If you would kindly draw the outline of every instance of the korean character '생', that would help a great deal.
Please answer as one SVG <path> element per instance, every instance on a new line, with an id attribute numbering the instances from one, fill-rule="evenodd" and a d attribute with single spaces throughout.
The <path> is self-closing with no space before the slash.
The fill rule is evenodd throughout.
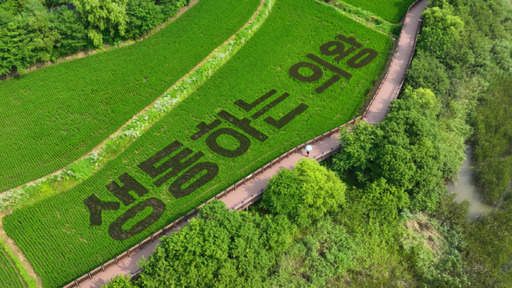
<path id="1" fill-rule="evenodd" d="M 121 241 L 132 237 L 138 234 L 157 221 L 163 215 L 166 206 L 162 201 L 156 198 L 150 198 L 138 203 L 126 211 L 109 225 L 108 233 L 113 239 Z M 117 211 L 120 207 L 120 202 L 127 207 L 137 201 L 130 192 L 133 192 L 140 197 L 148 193 L 148 190 L 127 173 L 125 173 L 118 178 L 123 185 L 119 185 L 115 180 L 110 183 L 105 187 L 121 202 L 107 201 L 102 201 L 94 194 L 90 196 L 83 201 L 84 205 L 88 208 L 90 215 L 90 226 L 102 226 L 102 210 L 112 210 Z M 141 220 L 127 230 L 123 229 L 123 225 L 128 221 L 133 218 L 148 207 L 152 207 L 152 212 L 145 218 Z"/>

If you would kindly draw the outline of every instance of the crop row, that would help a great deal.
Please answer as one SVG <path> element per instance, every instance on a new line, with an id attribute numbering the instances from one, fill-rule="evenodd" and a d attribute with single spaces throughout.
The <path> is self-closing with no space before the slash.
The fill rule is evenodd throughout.
<path id="1" fill-rule="evenodd" d="M 383 5 L 383 2 L 378 0 L 342 0 L 342 1 L 354 6 L 359 7 L 363 9 L 371 12 L 380 17 L 393 23 L 398 23 L 404 16 L 409 7 L 415 0 L 391 0 L 385 1 L 385 5 Z"/>
<path id="2" fill-rule="evenodd" d="M 257 8 L 260 0 L 202 0 L 164 29 L 145 40 L 129 46 L 41 69 L 16 78 L 0 82 L 0 158 L 0 191 L 7 190 L 55 171 L 85 154 L 151 102 L 203 59 L 247 21 Z"/>
<path id="3" fill-rule="evenodd" d="M 193 94 L 184 100 L 114 160 L 108 162 L 104 168 L 81 184 L 70 190 L 14 212 L 3 219 L 5 230 L 22 249 L 47 288 L 62 285 L 104 263 L 199 205 L 292 147 L 350 120 L 362 104 L 367 92 L 374 84 L 386 61 L 391 42 L 387 36 L 367 28 L 329 7 L 310 0 L 281 0 L 276 2 L 268 19 L 245 46 Z"/>

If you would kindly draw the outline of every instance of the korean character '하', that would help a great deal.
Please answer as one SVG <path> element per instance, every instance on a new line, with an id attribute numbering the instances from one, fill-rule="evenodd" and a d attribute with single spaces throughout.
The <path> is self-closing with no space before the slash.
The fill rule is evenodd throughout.
<path id="1" fill-rule="evenodd" d="M 248 135 L 261 142 L 265 141 L 268 137 L 264 134 L 252 126 L 251 125 L 251 120 L 247 118 L 240 119 L 225 110 L 221 110 L 217 115 L 220 119 L 215 119 L 209 124 L 202 122 L 195 126 L 200 130 L 190 137 L 194 141 L 208 134 L 205 141 L 208 147 L 215 153 L 227 158 L 235 158 L 244 154 L 249 148 L 251 144 L 251 141 L 247 135 Z M 223 146 L 218 140 L 220 136 L 228 136 L 238 142 L 237 148 L 228 148 Z M 226 122 L 231 124 L 239 129 L 239 131 L 231 127 L 223 127 L 219 128 L 217 127 L 223 123 L 220 118 Z"/>

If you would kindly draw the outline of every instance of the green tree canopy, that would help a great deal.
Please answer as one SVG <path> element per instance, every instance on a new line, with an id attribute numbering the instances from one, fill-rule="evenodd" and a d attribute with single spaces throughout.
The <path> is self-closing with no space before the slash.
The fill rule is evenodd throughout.
<path id="1" fill-rule="evenodd" d="M 85 23 L 86 28 L 88 32 L 88 36 L 94 44 L 94 45 L 100 47 L 103 43 L 104 37 L 114 38 L 119 37 L 124 35 L 128 17 L 126 12 L 127 0 L 73 0 L 73 4 L 74 4 L 81 17 L 81 21 Z"/>
<path id="2" fill-rule="evenodd" d="M 136 285 L 144 287 L 258 287 L 276 265 L 277 259 L 291 239 L 292 227 L 285 217 L 261 217 L 243 212 L 235 213 L 229 212 L 222 201 L 213 201 L 201 209 L 197 219 L 193 219 L 179 231 L 161 239 L 161 243 L 149 258 L 142 264 L 143 272 Z"/>
<path id="3" fill-rule="evenodd" d="M 375 126 L 362 122 L 341 134 L 341 139 L 344 148 L 333 158 L 333 168 L 341 175 L 352 174 L 357 181 L 358 186 L 364 187 L 367 183 L 373 183 L 381 178 L 385 179 L 388 184 L 404 190 L 410 195 L 410 208 L 414 210 L 433 210 L 443 191 L 443 175 L 440 164 L 442 155 L 439 132 L 436 120 L 440 105 L 434 94 L 430 90 L 424 89 L 416 90 L 406 90 L 401 99 L 395 100 L 390 107 L 390 111 L 385 120 Z"/>
<path id="4" fill-rule="evenodd" d="M 346 185 L 337 177 L 335 173 L 319 165 L 316 161 L 304 159 L 297 163 L 293 170 L 282 169 L 279 173 L 270 180 L 264 193 L 262 199 L 262 207 L 268 211 L 276 215 L 284 215 L 300 226 L 304 226 L 323 217 L 327 213 L 337 211 L 345 203 L 345 197 Z"/>

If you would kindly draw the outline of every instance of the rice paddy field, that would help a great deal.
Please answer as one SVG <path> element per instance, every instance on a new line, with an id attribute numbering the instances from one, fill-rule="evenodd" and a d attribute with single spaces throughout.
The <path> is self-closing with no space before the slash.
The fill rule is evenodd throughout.
<path id="1" fill-rule="evenodd" d="M 25 287 L 36 287 L 35 280 L 31 279 L 26 275 L 19 270 L 19 268 L 22 268 L 19 262 L 10 251 L 8 247 L 3 244 L 3 241 L 0 237 L 0 287 L 14 287 L 18 288 Z"/>
<path id="2" fill-rule="evenodd" d="M 391 46 L 390 38 L 345 16 L 330 6 L 311 0 L 280 0 L 275 3 L 270 16 L 249 42 L 213 76 L 194 93 L 184 100 L 121 154 L 93 176 L 74 188 L 4 216 L 4 229 L 25 254 L 42 280 L 45 287 L 59 287 L 113 258 L 291 148 L 352 119 L 376 81 L 386 62 Z M 254 8 L 258 4 L 247 0 L 235 4 L 230 0 L 215 1 L 201 0 L 189 13 L 204 1 L 209 8 L 220 13 L 219 4 Z M 162 67 L 155 68 L 154 77 L 170 70 L 166 61 L 153 60 Z M 124 105 L 122 101 L 105 110 L 115 119 L 120 112 L 116 107 Z M 146 76 L 133 72 L 127 74 L 127 83 Z M 125 91 L 112 92 L 122 99 L 134 86 Z M 178 50 L 189 50 L 192 46 L 182 44 Z M 106 129 L 94 137 L 100 138 L 111 129 Z M 240 12 L 238 18 L 247 20 L 244 13 Z M 105 127 L 115 126 L 116 121 L 108 123 Z M 137 106 L 128 100 L 126 106 Z M 197 13 L 189 17 L 202 18 Z M 157 91 L 152 85 L 147 91 Z M 146 104 L 153 98 L 140 101 Z M 72 146 L 65 146 L 63 150 L 70 150 Z M 140 80 L 139 85 L 144 86 L 146 82 Z M 68 155 L 66 160 L 77 156 Z M 135 112 L 124 112 L 131 116 Z"/>
<path id="3" fill-rule="evenodd" d="M 389 0 L 385 1 L 367 0 L 343 0 L 339 2 L 344 2 L 357 7 L 364 9 L 393 23 L 397 23 L 403 18 L 409 7 L 415 0 Z"/>
<path id="4" fill-rule="evenodd" d="M 259 6 L 260 0 L 201 0 L 181 17 L 148 39 L 129 46 L 40 69 L 19 77 L 0 82 L 0 191 L 6 190 L 54 172 L 88 152 L 161 94 L 240 28 L 251 16 Z"/>
<path id="5" fill-rule="evenodd" d="M 0 287 L 27 287 L 20 274 L 17 270 L 9 255 L 0 247 Z"/>

